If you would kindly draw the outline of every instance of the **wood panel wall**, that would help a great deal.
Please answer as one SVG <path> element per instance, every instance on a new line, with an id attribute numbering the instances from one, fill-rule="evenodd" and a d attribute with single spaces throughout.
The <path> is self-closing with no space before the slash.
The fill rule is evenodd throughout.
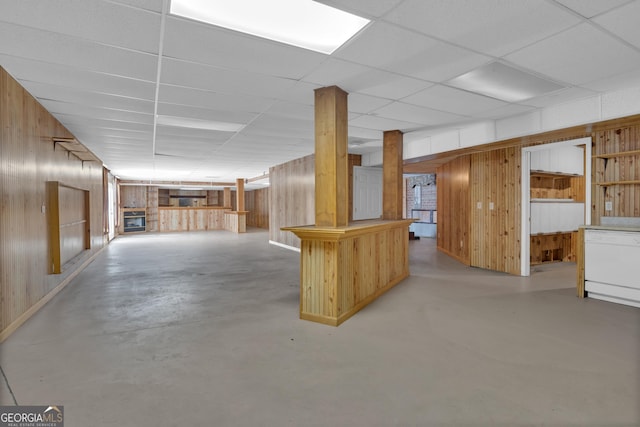
<path id="1" fill-rule="evenodd" d="M 313 154 L 272 167 L 269 171 L 270 181 L 269 224 L 269 240 L 293 247 L 300 248 L 300 239 L 290 232 L 280 231 L 281 227 L 307 225 L 315 223 L 315 186 L 315 158 Z"/>
<path id="2" fill-rule="evenodd" d="M 159 230 L 159 219 L 158 215 L 159 197 L 159 188 L 156 186 L 148 186 L 147 191 L 146 224 L 146 230 L 152 232 Z"/>
<path id="3" fill-rule="evenodd" d="M 438 168 L 436 178 L 438 219 L 437 224 L 437 248 L 465 264 L 470 265 L 470 188 L 469 184 L 471 159 L 469 155 L 464 155 Z"/>
<path id="4" fill-rule="evenodd" d="M 470 191 L 471 197 L 471 207 L 470 260 L 472 266 L 515 274 L 520 274 L 521 188 L 521 147 L 512 147 L 471 155 Z"/>
<path id="5" fill-rule="evenodd" d="M 147 208 L 147 186 L 127 185 L 120 185 L 120 208 Z M 156 202 L 157 204 L 157 197 Z"/>
<path id="6" fill-rule="evenodd" d="M 71 134 L 0 66 L 0 197 L 2 201 L 0 220 L 0 340 L 4 339 L 75 276 L 84 266 L 105 244 L 103 232 L 103 165 L 98 162 L 83 162 L 65 150 L 54 146 L 53 137 L 74 138 Z M 46 186 L 47 181 L 59 181 L 71 186 L 88 190 L 90 195 L 90 249 L 81 255 L 77 263 L 57 275 L 49 274 L 47 218 L 47 199 Z"/>
<path id="7" fill-rule="evenodd" d="M 159 217 L 158 231 L 163 232 L 221 230 L 225 229 L 225 209 L 221 208 L 201 207 L 194 207 L 190 208 L 184 207 L 162 207 L 158 208 L 158 219 Z"/>
<path id="8" fill-rule="evenodd" d="M 593 169 L 594 177 L 592 189 L 593 195 L 592 219 L 594 224 L 600 224 L 600 217 L 640 217 L 640 123 L 630 126 L 622 126 L 605 130 L 594 132 Z M 608 201 L 611 205 L 612 210 L 606 210 L 605 205 Z"/>
<path id="9" fill-rule="evenodd" d="M 247 226 L 268 229 L 269 227 L 269 188 L 259 189 L 245 192 L 245 208 L 248 212 L 246 216 L 246 220 Z"/>
<path id="10" fill-rule="evenodd" d="M 300 240 L 293 233 L 281 231 L 281 227 L 315 224 L 315 155 L 311 155 L 269 168 L 270 181 L 269 216 L 269 240 L 300 249 Z M 353 180 L 353 165 L 361 165 L 361 155 L 348 154 L 350 184 Z M 349 211 L 352 212 L 353 194 L 349 189 Z M 353 185 L 349 184 L 350 190 Z"/>

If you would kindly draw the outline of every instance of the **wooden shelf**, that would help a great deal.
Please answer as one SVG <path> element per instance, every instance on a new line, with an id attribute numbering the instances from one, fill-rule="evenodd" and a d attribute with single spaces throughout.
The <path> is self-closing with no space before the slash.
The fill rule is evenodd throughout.
<path id="1" fill-rule="evenodd" d="M 613 153 L 609 153 L 596 155 L 593 157 L 598 158 L 607 159 L 619 157 L 638 155 L 640 155 L 640 150 L 634 150 L 630 151 L 621 152 Z"/>
<path id="2" fill-rule="evenodd" d="M 640 184 L 640 180 L 631 180 L 629 181 L 616 181 L 602 182 L 596 183 L 596 185 L 600 186 L 604 186 L 625 185 L 636 185 Z"/>
<path id="3" fill-rule="evenodd" d="M 535 170 L 531 170 L 530 175 L 532 177 L 548 178 L 559 179 L 563 179 L 582 176 L 583 175 L 557 172 L 551 172 Z"/>

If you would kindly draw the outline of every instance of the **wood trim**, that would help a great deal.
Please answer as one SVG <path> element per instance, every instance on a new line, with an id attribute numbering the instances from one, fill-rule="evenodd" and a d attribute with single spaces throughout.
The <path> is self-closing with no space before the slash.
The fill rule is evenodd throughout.
<path id="1" fill-rule="evenodd" d="M 584 257 L 585 259 L 584 250 L 584 239 L 585 237 L 584 228 L 580 227 L 578 231 L 578 235 L 575 247 L 576 247 L 577 278 L 576 290 L 578 298 L 583 298 L 586 296 L 585 287 L 585 266 Z"/>
<path id="2" fill-rule="evenodd" d="M 332 228 L 324 227 L 318 227 L 313 225 L 298 227 L 282 227 L 281 230 L 286 231 L 290 231 L 300 238 L 306 240 L 338 241 L 343 239 L 355 237 L 377 231 L 387 230 L 401 226 L 408 226 L 416 220 L 412 219 L 402 219 L 393 221 L 377 220 L 365 220 L 352 222 L 349 226 Z"/>

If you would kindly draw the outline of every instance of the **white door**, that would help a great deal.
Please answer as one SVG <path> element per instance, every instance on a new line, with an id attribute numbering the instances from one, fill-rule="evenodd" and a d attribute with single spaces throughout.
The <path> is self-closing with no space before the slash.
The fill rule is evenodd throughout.
<path id="1" fill-rule="evenodd" d="M 379 219 L 382 215 L 382 168 L 354 166 L 353 179 L 353 220 L 374 219 Z"/>

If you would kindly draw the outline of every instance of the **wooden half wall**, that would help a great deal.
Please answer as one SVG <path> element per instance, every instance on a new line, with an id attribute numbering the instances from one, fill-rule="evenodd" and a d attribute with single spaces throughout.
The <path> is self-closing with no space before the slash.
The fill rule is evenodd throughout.
<path id="1" fill-rule="evenodd" d="M 103 234 L 103 165 L 97 161 L 83 161 L 53 142 L 51 138 L 74 138 L 71 134 L 0 66 L 0 197 L 2 201 L 0 227 L 0 342 L 4 339 L 50 299 L 80 271 L 105 244 L 106 238 Z M 72 262 L 61 266 L 61 274 L 51 274 L 48 223 L 47 183 L 56 181 L 88 192 L 90 230 L 87 244 L 91 249 L 82 251 Z"/>

